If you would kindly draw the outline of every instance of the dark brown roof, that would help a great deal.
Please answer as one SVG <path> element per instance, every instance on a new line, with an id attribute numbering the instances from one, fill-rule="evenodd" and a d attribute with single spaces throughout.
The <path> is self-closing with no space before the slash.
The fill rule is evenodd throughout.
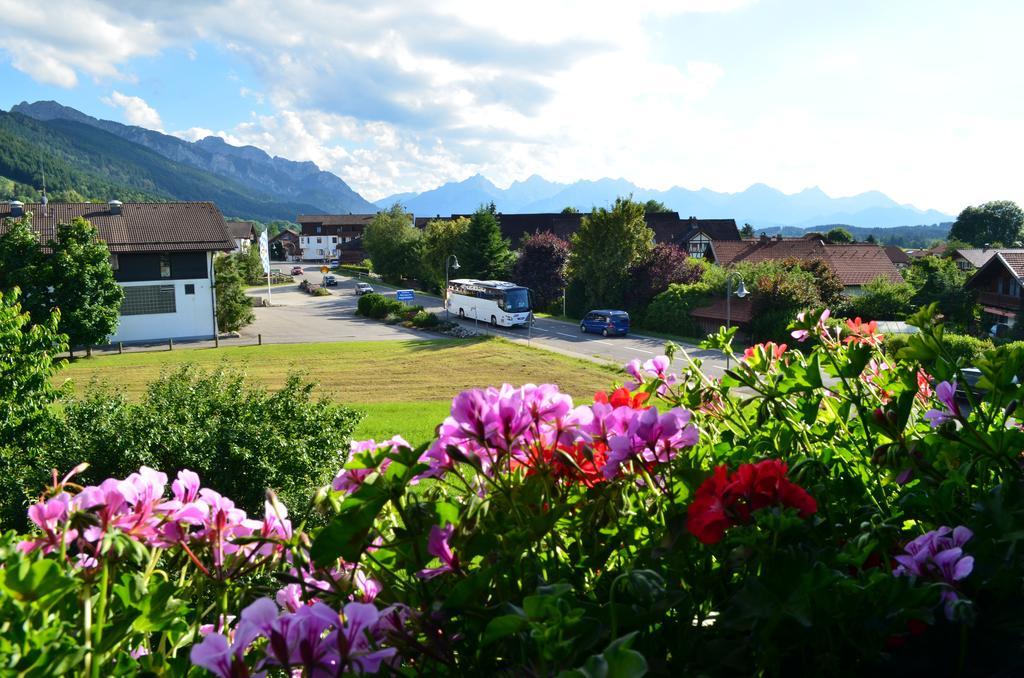
<path id="1" fill-rule="evenodd" d="M 120 214 L 112 214 L 108 205 L 89 203 L 50 203 L 45 214 L 40 204 L 25 204 L 24 211 L 32 213 L 32 226 L 43 243 L 54 239 L 57 223 L 69 223 L 76 217 L 84 217 L 97 229 L 99 237 L 113 253 L 188 251 L 226 251 L 234 248 L 234 243 L 230 237 L 223 216 L 215 205 L 209 202 L 171 202 L 167 203 L 123 203 Z M 10 218 L 10 203 L 1 202 L 0 207 L 0 220 Z M 6 225 L 0 221 L 0 232 L 6 231 Z"/>
<path id="2" fill-rule="evenodd" d="M 226 224 L 229 233 L 232 239 L 242 239 L 247 238 L 251 239 L 255 238 L 255 228 L 253 224 L 249 222 L 239 221 L 227 221 Z"/>
<path id="3" fill-rule="evenodd" d="M 820 240 L 802 238 L 788 239 L 769 238 L 750 241 L 717 241 L 712 243 L 712 253 L 717 263 L 728 266 L 743 262 L 755 263 L 770 260 L 783 260 L 789 258 L 804 260 L 822 259 L 830 265 L 845 286 L 860 286 L 882 275 L 892 282 L 902 282 L 902 277 L 883 248 L 872 244 L 826 244 Z"/>
<path id="4" fill-rule="evenodd" d="M 325 226 L 364 226 L 370 222 L 377 214 L 347 214 L 345 215 L 299 215 L 296 220 L 301 225 L 311 224 Z"/>
<path id="5" fill-rule="evenodd" d="M 297 219 L 301 228 L 301 235 L 307 236 L 316 235 L 337 235 L 343 232 L 349 233 L 356 232 L 361 233 L 377 214 L 349 214 L 347 215 L 299 215 Z M 318 233 L 317 228 L 321 229 Z"/>
<path id="6" fill-rule="evenodd" d="M 895 265 L 908 265 L 910 262 L 910 258 L 904 250 L 896 246 L 885 246 L 883 248 L 886 254 Z"/>
<path id="7" fill-rule="evenodd" d="M 1005 256 L 1011 253 L 1024 253 L 1024 249 L 1018 248 L 965 248 L 955 250 L 955 254 L 971 264 L 974 268 L 979 269 L 985 265 L 990 259 L 998 253 Z"/>
<path id="8" fill-rule="evenodd" d="M 271 243 L 281 239 L 298 241 L 298 234 L 293 231 L 289 229 L 284 229 L 277 234 L 269 238 L 268 243 Z"/>

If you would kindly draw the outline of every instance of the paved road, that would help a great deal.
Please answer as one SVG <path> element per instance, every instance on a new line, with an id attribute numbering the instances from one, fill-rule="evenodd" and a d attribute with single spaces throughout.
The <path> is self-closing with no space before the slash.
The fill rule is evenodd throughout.
<path id="1" fill-rule="evenodd" d="M 354 314 L 357 297 L 353 294 L 354 278 L 338 275 L 339 287 L 329 289 L 333 295 L 329 297 L 314 297 L 301 293 L 296 286 L 277 287 L 272 290 L 274 307 L 256 309 L 257 321 L 243 332 L 243 336 L 261 333 L 265 342 L 282 343 L 317 341 L 407 339 L 412 338 L 436 338 L 436 335 L 362 319 Z M 492 328 L 485 323 L 478 324 L 471 320 L 462 321 L 463 325 L 512 340 L 578 357 L 623 364 L 634 358 L 645 360 L 662 354 L 665 340 L 638 334 L 622 337 L 605 338 L 595 335 L 580 333 L 577 324 L 548 319 L 537 319 L 533 328 Z M 704 372 L 710 376 L 720 376 L 726 366 L 722 353 L 686 346 L 690 356 L 702 359 Z M 415 302 L 443 317 L 444 309 L 439 298 L 417 292 Z M 314 283 L 323 282 L 318 265 L 303 265 L 305 278 Z M 378 292 L 392 294 L 395 288 L 373 282 Z M 266 289 L 253 288 L 249 293 L 266 297 Z M 291 266 L 277 265 L 283 269 Z"/>

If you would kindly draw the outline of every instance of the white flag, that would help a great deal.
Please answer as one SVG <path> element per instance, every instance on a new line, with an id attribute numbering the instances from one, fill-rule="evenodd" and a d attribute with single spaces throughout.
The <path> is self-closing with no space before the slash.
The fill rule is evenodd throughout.
<path id="1" fill-rule="evenodd" d="M 260 234 L 259 245 L 260 255 L 265 275 L 270 273 L 270 264 L 269 249 L 267 231 L 265 230 Z"/>

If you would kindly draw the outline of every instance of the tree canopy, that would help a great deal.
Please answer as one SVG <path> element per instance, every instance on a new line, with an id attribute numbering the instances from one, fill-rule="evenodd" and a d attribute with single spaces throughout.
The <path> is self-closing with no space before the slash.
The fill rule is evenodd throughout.
<path id="1" fill-rule="evenodd" d="M 753 226 L 746 222 L 740 230 L 741 237 L 747 239 L 755 237 L 755 230 Z"/>
<path id="2" fill-rule="evenodd" d="M 579 280 L 583 287 L 586 303 L 591 306 L 620 306 L 624 301 L 625 287 L 630 284 L 628 276 L 630 269 L 645 260 L 653 248 L 654 233 L 646 224 L 644 217 L 644 205 L 627 198 L 616 198 L 613 208 L 594 208 L 590 214 L 585 216 L 578 231 L 571 238 L 572 249 L 569 259 L 570 277 Z"/>
<path id="3" fill-rule="evenodd" d="M 490 205 L 480 207 L 470 218 L 465 234 L 461 237 L 457 254 L 461 266 L 460 277 L 483 279 L 503 279 L 508 276 L 514 260 L 509 240 L 502 237 L 495 206 L 492 202 Z"/>
<path id="4" fill-rule="evenodd" d="M 842 244 L 855 242 L 854 238 L 850 232 L 844 228 L 840 227 L 836 227 L 828 231 L 825 235 L 825 239 L 828 243 L 835 244 Z"/>
<path id="5" fill-rule="evenodd" d="M 1024 212 L 1016 203 L 1006 200 L 988 202 L 978 207 L 970 206 L 962 211 L 950 231 L 949 237 L 969 243 L 976 247 L 1017 246 L 1024 238 Z"/>
<path id="6" fill-rule="evenodd" d="M 420 267 L 422 281 L 440 290 L 446 278 L 446 261 L 450 255 L 457 255 L 468 230 L 470 220 L 464 216 L 451 219 L 437 219 L 429 221 L 423 230 L 420 249 L 421 260 Z M 454 277 L 461 277 L 461 265 L 460 261 L 460 274 Z M 452 270 L 453 275 L 457 272 Z"/>
<path id="7" fill-rule="evenodd" d="M 513 278 L 519 284 L 528 287 L 533 291 L 537 308 L 543 309 L 562 296 L 566 283 L 566 266 L 569 254 L 569 243 L 548 231 L 527 235 L 521 243 L 519 256 L 515 264 Z"/>
<path id="8" fill-rule="evenodd" d="M 421 234 L 413 225 L 412 218 L 398 202 L 388 209 L 378 212 L 367 226 L 362 239 L 366 251 L 373 264 L 373 269 L 386 279 L 397 282 L 404 278 L 416 278 L 419 274 L 420 254 L 419 250 Z"/>
<path id="9" fill-rule="evenodd" d="M 673 211 L 662 202 L 654 199 L 650 199 L 644 203 L 644 213 L 665 213 Z"/>

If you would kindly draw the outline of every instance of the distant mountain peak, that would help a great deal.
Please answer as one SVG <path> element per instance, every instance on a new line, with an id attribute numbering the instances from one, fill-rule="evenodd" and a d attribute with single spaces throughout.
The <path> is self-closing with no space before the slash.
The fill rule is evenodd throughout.
<path id="1" fill-rule="evenodd" d="M 311 161 L 295 161 L 273 156 L 254 146 L 233 146 L 219 136 L 209 136 L 194 142 L 143 128 L 95 118 L 54 101 L 38 101 L 33 103 L 21 102 L 10 110 L 41 121 L 70 120 L 95 127 L 152 150 L 170 160 L 188 165 L 235 182 L 267 199 L 284 204 L 300 204 L 313 207 L 321 213 L 361 213 L 376 212 L 376 206 L 363 198 L 333 173 L 323 171 Z"/>

